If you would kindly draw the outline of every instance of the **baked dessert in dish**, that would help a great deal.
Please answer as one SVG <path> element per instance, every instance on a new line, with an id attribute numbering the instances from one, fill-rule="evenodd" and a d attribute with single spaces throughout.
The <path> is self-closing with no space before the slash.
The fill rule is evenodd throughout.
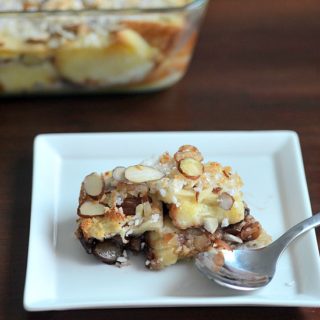
<path id="1" fill-rule="evenodd" d="M 0 93 L 24 93 L 78 91 L 136 91 L 165 88 L 177 82 L 185 73 L 193 52 L 200 22 L 208 0 L 159 0 L 153 1 L 135 0 L 6 0 L 0 2 Z"/>
<path id="2" fill-rule="evenodd" d="M 262 228 L 261 224 L 251 215 L 249 209 L 244 201 L 241 189 L 243 185 L 240 176 L 229 167 L 216 162 L 204 162 L 202 154 L 196 147 L 183 144 L 173 156 L 166 152 L 156 159 L 127 167 L 118 167 L 103 173 L 92 173 L 86 176 L 82 182 L 77 212 L 78 216 L 78 226 L 76 234 L 86 251 L 107 264 L 126 265 L 128 251 L 141 252 L 146 256 L 145 266 L 153 270 L 159 270 L 176 263 L 180 260 L 194 257 L 196 254 L 214 249 L 233 249 L 244 245 L 257 247 L 267 245 L 271 240 Z"/>

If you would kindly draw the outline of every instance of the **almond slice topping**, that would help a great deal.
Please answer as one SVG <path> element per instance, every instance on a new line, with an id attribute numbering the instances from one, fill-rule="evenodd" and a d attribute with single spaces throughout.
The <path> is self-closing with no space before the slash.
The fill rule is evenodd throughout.
<path id="1" fill-rule="evenodd" d="M 178 168 L 181 173 L 186 177 L 190 179 L 195 180 L 199 178 L 202 174 L 204 169 L 203 164 L 199 161 L 196 160 L 192 158 L 185 158 L 179 162 Z"/>
<path id="2" fill-rule="evenodd" d="M 117 181 L 121 181 L 125 180 L 125 172 L 126 168 L 124 167 L 117 167 L 113 170 L 112 174 L 113 178 Z"/>
<path id="3" fill-rule="evenodd" d="M 164 177 L 164 174 L 158 170 L 148 166 L 140 165 L 134 165 L 136 166 L 131 166 L 126 169 L 125 172 L 125 178 L 134 183 L 141 183 L 151 181 L 158 180 Z"/>
<path id="4" fill-rule="evenodd" d="M 82 217 L 92 217 L 104 215 L 106 211 L 106 207 L 98 202 L 99 201 L 85 201 L 80 207 L 78 211 L 78 215 Z"/>
<path id="5" fill-rule="evenodd" d="M 85 177 L 84 182 L 84 188 L 87 194 L 94 197 L 100 195 L 103 189 L 104 183 L 102 178 L 100 174 L 96 173 L 93 173 Z"/>
<path id="6" fill-rule="evenodd" d="M 194 146 L 190 145 L 184 145 L 179 148 L 179 150 L 174 154 L 174 158 L 178 163 L 182 160 L 186 158 L 192 158 L 198 161 L 202 161 L 203 159 L 203 157 L 199 150 Z"/>
<path id="7" fill-rule="evenodd" d="M 222 209 L 226 210 L 230 210 L 231 209 L 233 205 L 235 200 L 234 199 L 231 195 L 225 192 L 224 192 L 218 197 L 219 205 Z"/>

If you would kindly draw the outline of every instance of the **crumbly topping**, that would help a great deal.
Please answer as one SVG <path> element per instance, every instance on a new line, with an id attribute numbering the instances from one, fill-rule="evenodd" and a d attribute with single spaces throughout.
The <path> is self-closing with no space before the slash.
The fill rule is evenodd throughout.
<path id="1" fill-rule="evenodd" d="M 0 59 L 11 60 L 20 55 L 28 53 L 38 58 L 50 58 L 58 48 L 103 48 L 111 45 L 118 40 L 119 31 L 126 29 L 124 17 L 107 15 L 85 16 L 67 15 L 69 16 L 50 15 L 45 16 L 35 16 L 31 17 L 25 16 L 3 16 L 0 20 Z M 182 0 L 172 0 L 144 1 L 140 0 L 124 1 L 94 0 L 20 0 L 12 1 L 10 0 L 0 1 L 0 12 L 13 10 L 20 11 L 55 10 L 63 10 L 70 9 L 75 10 L 95 8 L 100 9 L 117 9 L 131 7 L 161 7 L 185 4 L 190 1 Z M 181 26 L 182 21 L 175 15 L 166 15 L 160 14 L 158 15 L 135 17 L 136 21 L 157 21 L 161 23 L 164 20 L 165 25 Z M 142 40 L 135 43 L 143 49 L 146 45 L 142 44 Z M 121 39 L 118 41 L 127 41 Z"/>
<path id="2" fill-rule="evenodd" d="M 213 248 L 231 250 L 243 245 L 257 246 L 270 242 L 270 237 L 263 232 L 261 225 L 250 213 L 243 200 L 241 189 L 243 184 L 241 178 L 228 166 L 224 166 L 216 162 L 205 163 L 202 155 L 196 147 L 189 145 L 184 145 L 172 156 L 167 152 L 160 156 L 136 165 L 127 167 L 116 167 L 113 171 L 101 174 L 93 173 L 85 177 L 81 188 L 78 211 L 79 219 L 79 234 L 83 235 L 86 250 L 95 245 L 89 242 L 93 239 L 106 244 L 107 248 L 121 236 L 121 246 L 137 252 L 144 250 L 146 254 L 146 267 L 157 270 L 176 263 L 178 260 L 192 257 L 200 252 L 204 252 Z M 127 264 L 127 255 L 125 251 L 114 261 L 117 266 L 123 266 Z M 113 243 L 114 253 L 117 249 Z"/>
<path id="3" fill-rule="evenodd" d="M 194 36 L 188 31 L 188 17 L 182 12 L 161 12 L 149 14 L 94 14 L 96 12 L 80 14 L 38 14 L 37 11 L 81 10 L 88 9 L 97 10 L 101 9 L 146 8 L 169 7 L 185 5 L 192 0 L 125 0 L 1 0 L 0 8 L 0 92 L 27 92 L 78 88 L 79 85 L 86 89 L 106 89 L 113 90 L 126 88 L 131 89 L 165 85 L 177 81 L 184 72 L 192 52 L 193 42 L 188 41 Z M 7 11 L 35 12 L 35 14 L 2 14 Z M 180 48 L 185 45 L 186 49 L 181 56 Z M 165 165 L 162 170 L 166 171 Z"/>
<path id="4" fill-rule="evenodd" d="M 210 226 L 219 224 L 223 227 L 227 227 L 230 223 L 236 223 L 242 220 L 244 215 L 244 208 L 241 190 L 242 184 L 241 178 L 228 167 L 223 167 L 219 163 L 211 162 L 202 164 L 202 160 L 191 162 L 192 167 L 195 163 L 201 164 L 203 173 L 196 177 L 189 177 L 188 172 L 194 168 L 185 167 L 183 172 L 179 168 L 184 156 L 180 152 L 179 156 L 166 153 L 157 158 L 139 165 L 123 168 L 124 172 L 120 176 L 111 172 L 101 174 L 90 174 L 84 180 L 80 197 L 80 215 L 85 220 L 97 222 L 89 226 L 84 225 L 88 231 L 84 233 L 99 239 L 109 237 L 122 231 L 123 238 L 131 234 L 142 235 L 145 231 L 160 230 L 163 226 L 163 215 L 162 204 L 169 206 L 169 214 L 175 226 L 182 229 L 193 227 Z M 193 156 L 197 159 L 204 159 L 196 148 L 192 146 L 196 151 L 193 155 L 188 149 L 187 157 Z M 106 207 L 105 212 L 110 212 L 114 215 L 103 215 L 105 210 L 101 210 L 101 205 Z M 104 187 L 100 186 L 103 180 Z M 114 171 L 119 170 L 117 166 Z M 90 216 L 94 216 L 93 220 Z"/>
<path id="5" fill-rule="evenodd" d="M 193 1 L 189 0 L 152 0 L 154 1 L 146 0 L 2 0 L 0 3 L 0 11 L 26 11 L 49 10 L 72 10 L 95 9 L 117 9 L 137 7 L 140 8 L 157 8 L 166 7 L 183 6 Z"/>

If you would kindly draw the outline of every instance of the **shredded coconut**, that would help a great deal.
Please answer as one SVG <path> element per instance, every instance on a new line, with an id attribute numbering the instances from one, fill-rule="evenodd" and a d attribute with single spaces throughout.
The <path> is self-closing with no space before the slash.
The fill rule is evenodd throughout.
<path id="1" fill-rule="evenodd" d="M 123 256 L 121 256 L 117 258 L 117 262 L 123 263 L 127 262 L 127 258 Z"/>
<path id="2" fill-rule="evenodd" d="M 160 215 L 158 214 L 152 214 L 150 220 L 152 222 L 158 222 L 160 218 Z"/>
<path id="3" fill-rule="evenodd" d="M 228 218 L 224 218 L 221 223 L 221 227 L 223 228 L 229 226 L 229 222 Z"/>
<path id="4" fill-rule="evenodd" d="M 123 200 L 121 196 L 117 196 L 116 200 L 116 204 L 117 206 L 121 206 L 123 202 Z"/>
<path id="5" fill-rule="evenodd" d="M 126 237 L 127 237 L 133 233 L 133 230 L 131 229 L 126 232 Z"/>
<path id="6" fill-rule="evenodd" d="M 9 11 L 13 10 L 20 11 L 28 10 L 26 11 L 45 10 L 68 10 L 97 9 L 120 9 L 133 7 L 146 8 L 171 7 L 178 6 L 182 6 L 192 1 L 190 0 L 155 0 L 151 1 L 147 0 L 62 0 L 1 0 L 0 7 L 0 11 Z"/>
<path id="7" fill-rule="evenodd" d="M 137 217 L 134 221 L 134 225 L 137 226 L 141 224 L 143 220 L 144 219 L 138 218 Z"/>
<path id="8" fill-rule="evenodd" d="M 150 260 L 146 260 L 145 263 L 146 266 L 150 265 L 151 261 L 150 263 Z"/>

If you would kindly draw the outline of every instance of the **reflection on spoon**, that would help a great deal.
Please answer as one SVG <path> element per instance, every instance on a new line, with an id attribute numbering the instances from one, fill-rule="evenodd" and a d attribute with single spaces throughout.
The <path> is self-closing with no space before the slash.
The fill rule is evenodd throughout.
<path id="1" fill-rule="evenodd" d="M 307 231 L 320 225 L 320 212 L 313 216 L 297 224 L 270 245 L 263 248 L 255 249 L 241 249 L 232 251 L 224 250 L 213 250 L 209 252 L 201 253 L 197 256 L 195 262 L 197 267 L 205 276 L 223 286 L 238 290 L 255 290 L 264 287 L 273 279 L 275 272 L 278 259 L 282 253 L 292 241 Z"/>

